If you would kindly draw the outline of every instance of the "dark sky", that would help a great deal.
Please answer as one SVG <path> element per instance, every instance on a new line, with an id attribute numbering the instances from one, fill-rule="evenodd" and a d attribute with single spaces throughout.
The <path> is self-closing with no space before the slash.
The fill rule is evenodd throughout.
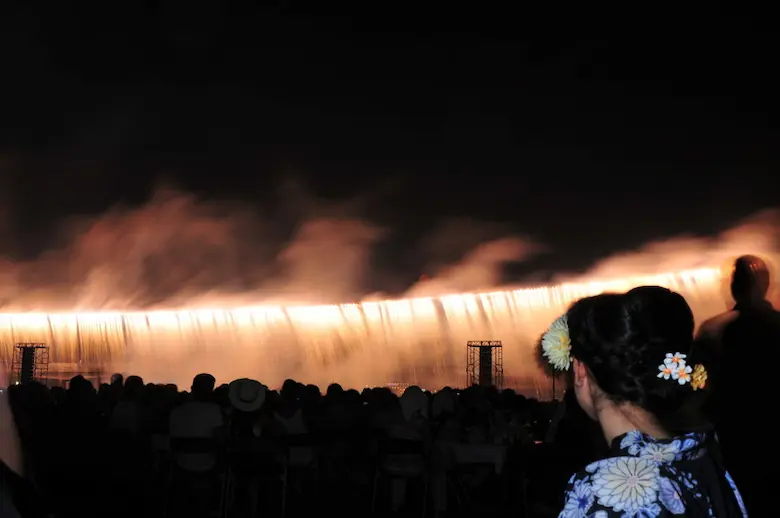
<path id="1" fill-rule="evenodd" d="M 501 11 L 469 5 L 459 11 L 448 4 L 396 3 L 283 3 L 175 1 L 149 2 L 120 1 L 35 3 L 0 18 L 2 122 L 0 129 L 0 194 L 7 233 L 32 244 L 24 248 L 28 255 L 45 247 L 46 234 L 67 214 L 98 214 L 118 202 L 142 203 L 162 179 L 205 197 L 237 199 L 260 206 L 273 200 L 279 180 L 292 170 L 319 196 L 337 199 L 369 191 L 385 193 L 366 215 L 409 236 L 442 218 L 461 217 L 501 221 L 550 245 L 556 255 L 543 259 L 554 268 L 582 268 L 600 256 L 656 238 L 685 232 L 712 233 L 761 208 L 780 204 L 776 176 L 780 162 L 777 123 L 776 48 L 758 13 L 572 11 L 562 5 Z"/>

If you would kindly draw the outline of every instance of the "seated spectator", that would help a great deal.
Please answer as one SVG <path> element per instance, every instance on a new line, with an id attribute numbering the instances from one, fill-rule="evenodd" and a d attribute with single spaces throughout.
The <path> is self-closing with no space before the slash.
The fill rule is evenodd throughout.
<path id="1" fill-rule="evenodd" d="M 275 420 L 281 428 L 282 434 L 292 435 L 305 434 L 308 430 L 304 420 L 302 407 L 297 394 L 298 390 L 297 384 L 291 380 L 286 380 L 281 390 L 279 399 L 273 414 Z"/>
<path id="2" fill-rule="evenodd" d="M 172 411 L 169 420 L 169 433 L 171 438 L 216 438 L 218 431 L 224 424 L 222 413 L 220 407 L 212 401 L 212 394 L 215 384 L 215 378 L 209 374 L 199 374 L 194 378 L 192 386 L 192 400 L 181 405 Z M 192 471 L 209 471 L 214 467 L 217 460 L 214 453 L 186 453 L 180 455 L 177 459 L 178 464 L 183 468 Z"/>
<path id="3" fill-rule="evenodd" d="M 145 389 L 143 379 L 137 376 L 129 376 L 124 385 L 120 402 L 116 406 L 111 416 L 110 423 L 112 430 L 125 433 L 131 436 L 135 436 L 139 433 L 143 426 L 146 418 L 146 408 L 142 403 L 141 398 Z"/>
<path id="4" fill-rule="evenodd" d="M 262 435 L 263 430 L 262 423 L 259 413 L 266 401 L 267 395 L 267 387 L 254 380 L 244 378 L 233 381 L 229 386 L 228 397 L 233 411 L 231 415 L 231 436 L 245 438 Z"/>

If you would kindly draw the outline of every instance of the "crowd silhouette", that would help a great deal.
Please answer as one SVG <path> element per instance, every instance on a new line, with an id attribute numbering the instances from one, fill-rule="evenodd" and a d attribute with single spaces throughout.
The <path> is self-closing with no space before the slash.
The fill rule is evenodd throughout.
<path id="1" fill-rule="evenodd" d="M 6 471 L 2 483 L 22 516 L 253 516 L 273 514 L 298 515 L 323 512 L 370 514 L 391 511 L 416 514 L 517 507 L 519 513 L 527 503 L 522 492 L 509 489 L 525 487 L 528 450 L 542 440 L 556 404 L 528 399 L 509 390 L 475 387 L 460 391 L 445 388 L 433 394 L 411 386 L 400 397 L 386 388 L 345 390 L 334 383 L 322 395 L 318 387 L 287 380 L 278 392 L 247 378 L 216 387 L 212 375 L 200 374 L 186 393 L 171 385 L 145 384 L 138 376 L 117 377 L 95 390 L 90 382 L 77 375 L 66 389 L 32 383 L 9 387 L 8 395 L 25 452 L 24 477 Z"/>
<path id="2" fill-rule="evenodd" d="M 332 384 L 325 390 L 289 379 L 276 391 L 254 380 L 242 379 L 218 386 L 210 374 L 197 375 L 188 390 L 118 374 L 97 387 L 80 375 L 73 378 L 65 389 L 33 382 L 9 386 L 0 396 L 0 517 L 52 517 L 297 516 L 332 513 L 340 515 L 449 516 L 513 514 L 517 516 L 746 516 L 776 516 L 779 508 L 772 493 L 776 455 L 770 425 L 774 391 L 772 373 L 780 340 L 780 315 L 766 299 L 770 281 L 766 263 L 748 255 L 736 261 L 732 285 L 736 307 L 702 325 L 694 341 L 692 314 L 682 297 L 662 288 L 642 287 L 623 294 L 606 294 L 577 301 L 566 314 L 565 375 L 568 387 L 561 401 L 539 401 L 492 387 L 444 388 L 432 393 L 411 385 L 400 396 L 383 386 L 359 391 Z M 618 466 L 637 466 L 653 450 L 652 475 L 617 480 Z"/>

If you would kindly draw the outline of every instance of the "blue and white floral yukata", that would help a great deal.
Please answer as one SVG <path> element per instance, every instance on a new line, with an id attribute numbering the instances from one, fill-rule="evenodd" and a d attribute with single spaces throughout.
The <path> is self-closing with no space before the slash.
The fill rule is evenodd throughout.
<path id="1" fill-rule="evenodd" d="M 565 498 L 565 506 L 558 518 L 647 518 L 681 516 L 729 518 L 748 516 L 740 494 L 728 472 L 722 466 L 717 440 L 713 432 L 696 432 L 669 439 L 659 440 L 635 430 L 614 439 L 611 446 L 612 455 L 589 465 L 570 479 Z"/>

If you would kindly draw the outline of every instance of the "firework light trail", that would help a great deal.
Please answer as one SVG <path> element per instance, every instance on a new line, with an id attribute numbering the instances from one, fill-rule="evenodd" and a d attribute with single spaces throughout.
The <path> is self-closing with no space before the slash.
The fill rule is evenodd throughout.
<path id="1" fill-rule="evenodd" d="M 141 312 L 56 312 L 0 313 L 0 358 L 8 363 L 16 342 L 38 341 L 49 344 L 52 364 L 71 364 L 136 373 L 155 381 L 187 383 L 197 371 L 211 371 L 221 382 L 247 375 L 276 385 L 289 376 L 323 385 L 335 380 L 353 386 L 402 380 L 428 385 L 461 384 L 465 367 L 464 343 L 474 339 L 496 339 L 504 341 L 504 367 L 511 384 L 539 391 L 547 383 L 535 360 L 535 341 L 546 325 L 574 299 L 606 291 L 623 291 L 639 285 L 663 285 L 684 294 L 699 318 L 720 311 L 721 270 L 709 268 L 665 274 L 524 289 L 332 305 L 304 306 L 263 305 L 215 309 L 187 308 Z"/>

